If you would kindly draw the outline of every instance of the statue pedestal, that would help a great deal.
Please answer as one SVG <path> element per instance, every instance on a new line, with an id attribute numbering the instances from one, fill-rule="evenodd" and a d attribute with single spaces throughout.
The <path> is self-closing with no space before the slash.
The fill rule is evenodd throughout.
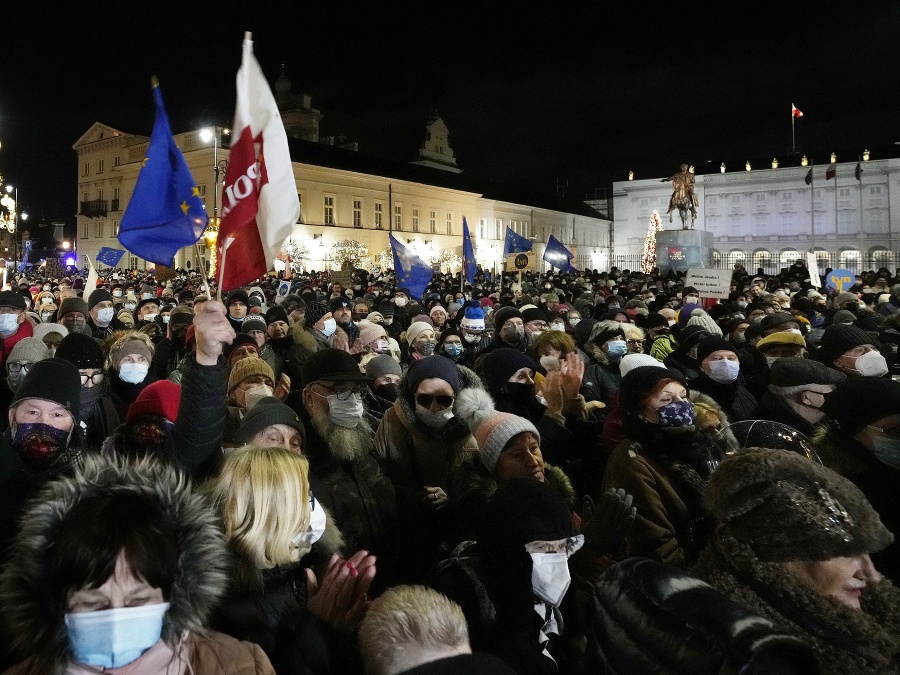
<path id="1" fill-rule="evenodd" d="M 657 264 L 661 272 L 665 273 L 670 269 L 680 272 L 685 272 L 690 268 L 710 268 L 712 261 L 713 235 L 709 231 L 674 229 L 661 231 L 656 233 L 657 249 Z"/>

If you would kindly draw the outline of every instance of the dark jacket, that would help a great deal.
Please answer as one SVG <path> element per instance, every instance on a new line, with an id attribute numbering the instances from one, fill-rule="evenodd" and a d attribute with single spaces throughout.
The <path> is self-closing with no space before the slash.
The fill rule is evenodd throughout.
<path id="1" fill-rule="evenodd" d="M 735 382 L 728 384 L 722 384 L 714 381 L 705 373 L 701 371 L 699 375 L 691 385 L 692 389 L 705 394 L 711 398 L 725 410 L 731 422 L 737 422 L 752 419 L 757 402 L 743 384 L 741 376 Z"/>
<path id="2" fill-rule="evenodd" d="M 781 398 L 768 391 L 753 412 L 750 419 L 768 420 L 790 426 L 806 436 L 811 438 L 816 430 L 818 425 L 812 423 L 800 415 Z"/>

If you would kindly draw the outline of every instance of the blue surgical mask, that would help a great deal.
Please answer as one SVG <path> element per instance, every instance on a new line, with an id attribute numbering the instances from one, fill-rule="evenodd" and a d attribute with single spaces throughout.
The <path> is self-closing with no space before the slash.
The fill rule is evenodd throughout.
<path id="1" fill-rule="evenodd" d="M 7 336 L 11 335 L 17 331 L 19 324 L 18 319 L 18 315 L 14 314 L 0 314 L 0 334 L 7 335 Z"/>
<path id="2" fill-rule="evenodd" d="M 462 352 L 463 348 L 461 344 L 451 343 L 453 344 L 445 344 L 443 348 L 446 354 L 452 358 L 457 358 Z"/>
<path id="3" fill-rule="evenodd" d="M 676 427 L 692 426 L 695 422 L 695 412 L 692 403 L 686 399 L 680 401 L 672 402 L 657 409 L 661 426 Z"/>
<path id="4" fill-rule="evenodd" d="M 169 602 L 136 607 L 112 609 L 93 612 L 66 613 L 65 622 L 76 660 L 87 665 L 103 668 L 119 668 L 136 660 L 160 640 L 164 615 L 169 607 Z"/>
<path id="5" fill-rule="evenodd" d="M 119 365 L 119 377 L 122 381 L 133 384 L 142 383 L 147 376 L 149 369 L 149 364 L 129 363 L 124 363 Z"/>
<path id="6" fill-rule="evenodd" d="M 616 340 L 608 343 L 607 350 L 608 355 L 613 358 L 620 358 L 627 353 L 627 343 L 623 340 Z"/>

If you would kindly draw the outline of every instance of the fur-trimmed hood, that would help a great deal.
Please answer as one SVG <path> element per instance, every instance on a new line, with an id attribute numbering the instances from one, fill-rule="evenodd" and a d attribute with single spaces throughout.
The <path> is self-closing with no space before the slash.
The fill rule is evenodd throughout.
<path id="1" fill-rule="evenodd" d="M 48 484 L 26 510 L 10 561 L 0 578 L 0 601 L 9 634 L 13 636 L 13 646 L 23 658 L 30 656 L 38 661 L 42 672 L 61 673 L 73 655 L 64 620 L 66 610 L 65 599 L 51 596 L 47 582 L 49 573 L 47 552 L 66 517 L 76 505 L 96 497 L 108 495 L 137 496 L 158 502 L 171 517 L 178 536 L 178 572 L 168 600 L 170 607 L 163 622 L 162 639 L 173 647 L 186 631 L 203 633 L 210 613 L 224 592 L 227 584 L 225 541 L 215 515 L 202 497 L 193 491 L 189 479 L 175 469 L 152 461 L 131 462 L 90 455 L 72 478 L 63 478 Z"/>

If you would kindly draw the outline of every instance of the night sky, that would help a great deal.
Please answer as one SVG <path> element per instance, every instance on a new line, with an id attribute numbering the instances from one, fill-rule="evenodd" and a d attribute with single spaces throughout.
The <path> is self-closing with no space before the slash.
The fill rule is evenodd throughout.
<path id="1" fill-rule="evenodd" d="M 231 125 L 243 31 L 253 31 L 256 55 L 271 84 L 279 75 L 282 61 L 295 90 L 310 94 L 317 109 L 365 125 L 422 123 L 437 109 L 449 127 L 459 166 L 468 172 L 550 192 L 567 183 L 567 196 L 581 198 L 595 189 L 607 189 L 634 169 L 637 178 L 669 175 L 682 162 L 717 168 L 722 161 L 738 170 L 745 160 L 787 156 L 791 145 L 790 106 L 793 101 L 805 114 L 797 123 L 797 144 L 808 153 L 838 151 L 840 160 L 850 161 L 865 148 L 890 148 L 900 137 L 896 128 L 900 109 L 900 3 L 863 0 L 852 3 L 685 3 L 661 10 L 659 4 L 632 3 L 626 10 L 599 1 L 577 11 L 565 3 L 547 3 L 540 13 L 514 3 L 371 3 L 361 10 L 356 3 L 278 3 L 275 10 L 262 1 L 240 5 L 255 15 L 237 19 L 231 5 L 147 4 L 140 16 L 126 5 L 113 11 L 5 9 L 0 94 L 0 174 L 19 189 L 20 202 L 31 216 L 75 223 L 77 168 L 72 146 L 94 121 L 149 135 L 154 117 L 149 78 L 158 75 L 175 133 L 211 123 Z"/>

